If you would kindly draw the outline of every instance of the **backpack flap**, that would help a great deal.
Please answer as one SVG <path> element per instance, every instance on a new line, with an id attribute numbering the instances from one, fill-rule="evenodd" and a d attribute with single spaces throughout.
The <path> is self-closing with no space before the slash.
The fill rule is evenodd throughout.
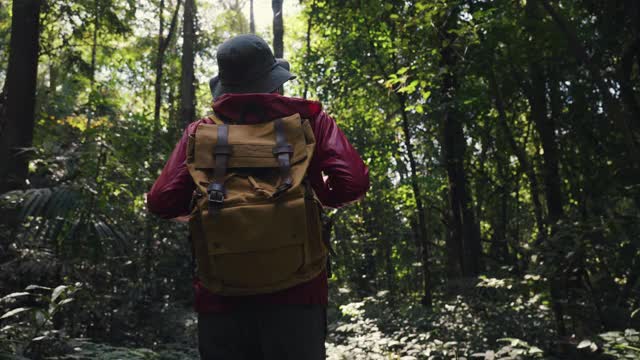
<path id="1" fill-rule="evenodd" d="M 273 152 L 276 142 L 276 136 L 275 127 L 273 121 L 254 125 L 228 125 L 228 143 L 232 148 L 228 163 L 228 168 L 279 168 L 279 163 Z M 195 138 L 193 166 L 197 169 L 203 170 L 215 168 L 215 148 L 218 142 L 218 125 L 212 124 L 200 124 L 197 129 Z M 282 126 L 288 142 L 292 145 L 291 163 L 295 164 L 306 159 L 307 153 L 305 146 L 307 144 L 305 134 L 299 114 L 296 114 L 282 119 Z"/>

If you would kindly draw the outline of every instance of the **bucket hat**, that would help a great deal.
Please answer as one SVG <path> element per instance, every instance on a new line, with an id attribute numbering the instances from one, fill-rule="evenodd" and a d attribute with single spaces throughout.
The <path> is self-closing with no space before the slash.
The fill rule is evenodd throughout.
<path id="1" fill-rule="evenodd" d="M 261 38 L 252 34 L 246 34 L 237 36 L 227 40 L 217 48 L 217 59 L 219 74 L 211 79 L 209 85 L 214 100 L 225 93 L 272 93 L 286 82 L 296 77 L 289 72 L 290 67 L 288 62 L 283 59 L 276 59 L 267 43 Z"/>

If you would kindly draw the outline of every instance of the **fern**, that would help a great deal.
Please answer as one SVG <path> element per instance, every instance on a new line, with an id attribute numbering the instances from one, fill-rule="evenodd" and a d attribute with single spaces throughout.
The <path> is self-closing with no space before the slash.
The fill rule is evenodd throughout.
<path id="1" fill-rule="evenodd" d="M 0 208 L 14 208 L 18 210 L 16 219 L 23 228 L 20 232 L 20 241 L 50 246 L 60 255 L 66 249 L 73 249 L 78 250 L 84 247 L 88 247 L 95 251 L 100 252 L 111 245 L 118 255 L 129 253 L 130 242 L 122 229 L 118 228 L 111 219 L 96 206 L 88 207 L 92 201 L 88 201 L 81 191 L 69 186 L 59 186 L 50 188 L 31 189 L 23 191 L 13 191 L 4 195 L 0 204 Z"/>

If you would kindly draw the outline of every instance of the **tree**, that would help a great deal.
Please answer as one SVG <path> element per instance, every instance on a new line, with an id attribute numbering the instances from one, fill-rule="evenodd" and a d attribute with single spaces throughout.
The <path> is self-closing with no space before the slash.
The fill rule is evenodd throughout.
<path id="1" fill-rule="evenodd" d="M 184 127 L 194 120 L 195 116 L 195 75 L 194 71 L 195 49 L 196 38 L 195 29 L 195 21 L 196 13 L 195 0 L 185 0 L 183 20 L 183 36 L 182 63 L 181 67 L 182 71 L 181 84 L 181 120 Z"/>
<path id="2" fill-rule="evenodd" d="M 253 24 L 254 28 L 251 31 L 251 23 L 249 23 L 243 13 L 243 9 L 247 1 L 235 0 L 224 0 L 222 4 L 225 11 L 219 19 L 220 24 L 230 31 L 233 34 L 243 34 L 248 32 L 255 33 L 255 23 Z M 253 10 L 253 5 L 251 2 L 250 7 L 250 16 L 252 16 Z"/>
<path id="3" fill-rule="evenodd" d="M 40 23 L 40 17 L 41 0 L 13 1 L 13 9 L 9 62 L 3 96 L 6 100 L 2 105 L 0 123 L 0 193 L 13 189 L 24 187 L 28 172 L 28 163 L 32 145 L 34 125 L 34 113 L 36 93 L 36 85 L 39 51 Z"/>
<path id="4" fill-rule="evenodd" d="M 273 46 L 274 54 L 276 58 L 282 58 L 284 51 L 283 37 L 284 33 L 283 18 L 283 0 L 272 0 L 273 22 Z"/>
<path id="5" fill-rule="evenodd" d="M 440 47 L 441 65 L 444 70 L 440 86 L 442 106 L 441 138 L 442 150 L 448 177 L 449 207 L 449 234 L 447 240 L 448 275 L 454 278 L 458 276 L 472 277 L 480 274 L 482 249 L 480 241 L 480 235 L 474 212 L 464 164 L 466 145 L 466 141 L 463 129 L 463 113 L 456 108 L 459 82 L 458 78 L 459 58 L 455 45 L 458 38 L 456 34 L 460 9 L 454 4 L 451 10 L 443 14 L 440 30 L 442 34 Z"/>
<path id="6" fill-rule="evenodd" d="M 250 0 L 250 33 L 255 34 L 255 28 L 254 9 L 254 0 Z"/>
<path id="7" fill-rule="evenodd" d="M 154 89 L 155 93 L 154 110 L 154 125 L 155 127 L 159 126 L 162 101 L 162 95 L 163 75 L 165 54 L 170 42 L 173 37 L 175 31 L 179 10 L 182 0 L 178 0 L 175 6 L 173 17 L 172 17 L 168 33 L 165 37 L 164 32 L 164 18 L 163 14 L 164 10 L 164 0 L 161 0 L 158 8 L 159 16 L 158 43 L 156 65 L 156 76 Z"/>

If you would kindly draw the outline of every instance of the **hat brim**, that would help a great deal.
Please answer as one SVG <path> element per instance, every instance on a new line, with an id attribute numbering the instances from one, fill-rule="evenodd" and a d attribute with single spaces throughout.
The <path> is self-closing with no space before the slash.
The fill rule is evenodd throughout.
<path id="1" fill-rule="evenodd" d="M 246 84 L 229 86 L 224 86 L 219 80 L 218 76 L 213 77 L 209 83 L 210 89 L 214 100 L 225 93 L 271 93 L 275 91 L 288 81 L 296 78 L 297 77 L 289 72 L 290 66 L 286 60 L 282 59 L 276 59 L 276 64 L 272 69 L 261 78 L 254 81 L 250 84 Z"/>

